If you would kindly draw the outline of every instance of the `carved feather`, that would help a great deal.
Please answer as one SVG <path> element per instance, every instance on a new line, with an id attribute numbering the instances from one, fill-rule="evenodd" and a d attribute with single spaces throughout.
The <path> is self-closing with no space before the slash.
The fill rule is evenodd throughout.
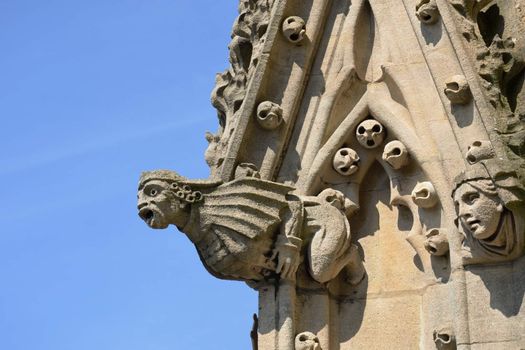
<path id="1" fill-rule="evenodd" d="M 252 239 L 262 234 L 267 232 L 270 227 L 277 224 L 281 221 L 280 214 L 281 210 L 287 206 L 286 194 L 295 188 L 278 183 L 252 178 L 243 178 L 223 184 L 211 193 L 205 195 L 204 201 L 200 210 L 201 217 L 204 225 L 210 225 L 221 226 Z"/>

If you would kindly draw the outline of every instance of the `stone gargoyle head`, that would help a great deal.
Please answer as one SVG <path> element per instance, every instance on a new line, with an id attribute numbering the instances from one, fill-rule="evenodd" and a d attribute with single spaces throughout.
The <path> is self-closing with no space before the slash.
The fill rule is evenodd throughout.
<path id="1" fill-rule="evenodd" d="M 138 192 L 138 205 L 139 215 L 151 228 L 158 229 L 163 229 L 172 224 L 180 228 L 184 226 L 188 220 L 191 204 L 201 201 L 203 197 L 202 192 L 193 189 L 193 187 L 205 186 L 211 183 L 209 180 L 190 180 L 177 174 L 176 172 L 167 170 L 157 170 L 143 173 L 140 178 Z"/>

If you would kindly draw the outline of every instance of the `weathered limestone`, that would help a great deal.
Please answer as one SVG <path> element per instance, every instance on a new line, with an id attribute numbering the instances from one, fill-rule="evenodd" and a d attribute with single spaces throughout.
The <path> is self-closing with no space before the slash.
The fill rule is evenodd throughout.
<path id="1" fill-rule="evenodd" d="M 152 228 L 178 227 L 196 245 L 200 258 L 210 273 L 219 278 L 242 280 L 259 292 L 260 307 L 253 346 L 260 350 L 336 349 L 525 349 L 525 171 L 525 45 L 524 0 L 241 0 L 230 46 L 230 69 L 219 75 L 211 100 L 218 111 L 219 125 L 218 133 L 205 135 L 209 143 L 205 156 L 212 172 L 207 180 L 189 180 L 168 169 L 143 173 L 139 186 L 139 215 Z"/>

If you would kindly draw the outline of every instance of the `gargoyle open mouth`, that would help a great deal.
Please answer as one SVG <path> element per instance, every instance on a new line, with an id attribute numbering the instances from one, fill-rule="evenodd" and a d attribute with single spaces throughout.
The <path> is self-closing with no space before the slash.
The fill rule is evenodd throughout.
<path id="1" fill-rule="evenodd" d="M 143 221 L 144 220 L 150 227 L 152 224 L 153 220 L 155 216 L 155 214 L 152 210 L 147 208 L 144 208 L 139 211 L 139 215 Z"/>

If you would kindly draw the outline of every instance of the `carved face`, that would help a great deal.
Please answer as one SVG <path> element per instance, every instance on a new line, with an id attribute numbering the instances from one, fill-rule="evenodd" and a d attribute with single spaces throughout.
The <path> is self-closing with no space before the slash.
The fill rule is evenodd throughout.
<path id="1" fill-rule="evenodd" d="M 435 0 L 421 0 L 416 7 L 416 15 L 419 20 L 423 23 L 428 24 L 432 24 L 436 23 L 439 17 L 439 12 Z"/>
<path id="2" fill-rule="evenodd" d="M 296 16 L 292 16 L 285 19 L 282 26 L 282 30 L 283 34 L 290 42 L 294 43 L 298 43 L 302 41 L 306 32 L 306 28 L 304 20 L 300 17 Z"/>
<path id="3" fill-rule="evenodd" d="M 414 203 L 420 207 L 425 208 L 430 208 L 436 205 L 438 201 L 438 196 L 432 183 L 428 182 L 423 182 L 417 184 L 414 188 L 411 195 Z"/>
<path id="4" fill-rule="evenodd" d="M 367 119 L 369 120 L 365 120 L 359 124 L 356 130 L 356 136 L 359 143 L 364 147 L 370 149 L 377 147 L 382 144 L 385 137 L 385 131 L 382 125 L 378 121 L 371 119 Z"/>
<path id="5" fill-rule="evenodd" d="M 382 159 L 386 161 L 391 167 L 397 170 L 405 166 L 408 162 L 408 152 L 406 147 L 401 141 L 396 140 L 390 142 L 385 146 L 384 151 L 382 155 Z"/>
<path id="6" fill-rule="evenodd" d="M 468 146 L 468 150 L 466 154 L 466 158 L 469 163 L 473 164 L 481 160 L 493 158 L 495 154 L 490 141 L 476 141 Z"/>
<path id="7" fill-rule="evenodd" d="M 182 226 L 182 219 L 185 218 L 183 209 L 184 205 L 177 199 L 175 197 L 172 191 L 170 191 L 170 185 L 166 181 L 154 180 L 147 183 L 138 193 L 138 203 L 139 215 L 151 228 L 158 229 L 162 229 L 167 228 L 169 224 L 173 224 Z"/>
<path id="8" fill-rule="evenodd" d="M 358 171 L 359 167 L 358 164 L 360 159 L 357 153 L 353 149 L 349 148 L 341 148 L 335 153 L 333 160 L 333 167 L 338 173 L 342 175 L 347 176 L 351 175 Z"/>
<path id="9" fill-rule="evenodd" d="M 497 196 L 490 196 L 480 191 L 468 183 L 464 183 L 458 188 L 454 194 L 454 199 L 459 220 L 466 229 L 477 239 L 487 239 L 495 233 L 499 224 L 503 209 L 502 204 Z"/>
<path id="10" fill-rule="evenodd" d="M 281 124 L 283 120 L 282 115 L 282 111 L 281 107 L 277 104 L 270 101 L 265 101 L 260 103 L 257 109 L 257 120 L 262 127 L 267 130 L 273 130 L 277 128 Z"/>
<path id="11" fill-rule="evenodd" d="M 314 334 L 310 332 L 304 332 L 297 335 L 295 341 L 295 350 L 321 350 L 320 342 L 319 341 L 318 337 Z"/>
<path id="12" fill-rule="evenodd" d="M 444 92 L 447 97 L 452 103 L 457 104 L 467 104 L 471 99 L 471 94 L 469 85 L 465 77 L 461 75 L 456 75 L 451 77 L 450 77 L 446 83 L 446 88 L 445 86 Z"/>

